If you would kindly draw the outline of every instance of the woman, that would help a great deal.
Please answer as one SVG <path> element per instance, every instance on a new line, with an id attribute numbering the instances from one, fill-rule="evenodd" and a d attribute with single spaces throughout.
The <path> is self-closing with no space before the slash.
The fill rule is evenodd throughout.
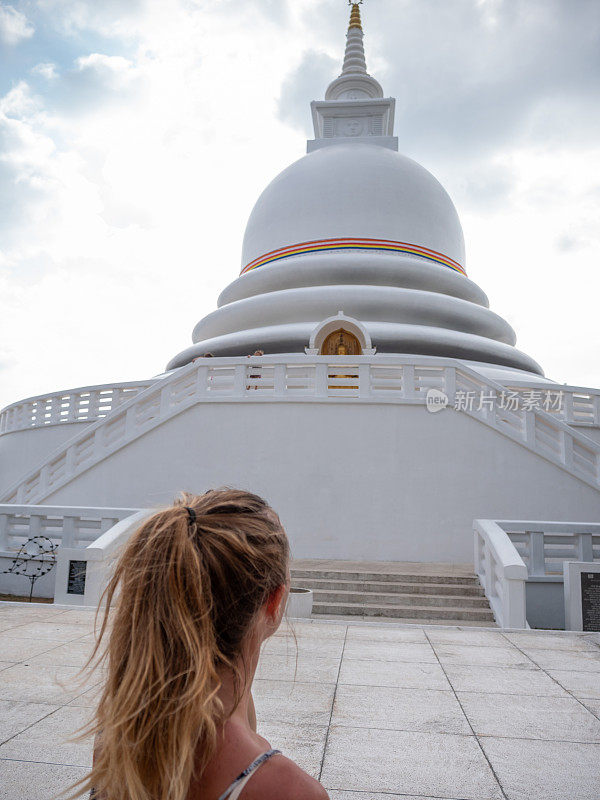
<path id="1" fill-rule="evenodd" d="M 251 688 L 262 642 L 276 631 L 282 618 L 289 589 L 288 540 L 277 515 L 261 498 L 245 492 L 227 489 L 208 492 L 201 496 L 184 495 L 182 501 L 150 517 L 128 541 L 106 590 L 106 609 L 94 655 L 102 645 L 107 675 L 90 733 L 97 735 L 93 768 L 81 786 L 103 800 L 327 800 L 328 795 L 319 784 L 257 734 Z"/>

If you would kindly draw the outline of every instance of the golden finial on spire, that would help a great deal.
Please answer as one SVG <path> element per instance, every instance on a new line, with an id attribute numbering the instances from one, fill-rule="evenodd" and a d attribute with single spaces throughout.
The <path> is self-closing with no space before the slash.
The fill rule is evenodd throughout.
<path id="1" fill-rule="evenodd" d="M 361 17 L 360 16 L 359 6 L 362 2 L 362 0 L 358 0 L 358 2 L 352 2 L 352 0 L 349 0 L 349 5 L 351 5 L 351 12 L 349 25 L 349 29 L 354 27 L 358 28 L 362 31 Z"/>

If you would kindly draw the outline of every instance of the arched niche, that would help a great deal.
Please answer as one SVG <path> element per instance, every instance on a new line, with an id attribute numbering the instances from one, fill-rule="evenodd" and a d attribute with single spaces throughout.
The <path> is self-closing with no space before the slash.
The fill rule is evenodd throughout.
<path id="1" fill-rule="evenodd" d="M 347 316 L 341 311 L 336 315 L 328 318 L 319 323 L 312 331 L 306 353 L 310 355 L 322 355 L 323 347 L 327 341 L 332 342 L 332 334 L 342 335 L 341 339 L 348 351 L 349 345 L 352 349 L 359 348 L 357 353 L 347 352 L 347 355 L 373 355 L 376 349 L 372 347 L 370 335 L 365 327 L 359 320 Z M 327 353 L 328 356 L 336 353 Z M 353 342 L 358 343 L 352 347 Z"/>
<path id="2" fill-rule="evenodd" d="M 351 356 L 362 355 L 362 348 L 358 339 L 353 333 L 342 327 L 340 327 L 325 337 L 320 349 L 320 354 L 328 356 L 333 355 L 346 355 Z"/>

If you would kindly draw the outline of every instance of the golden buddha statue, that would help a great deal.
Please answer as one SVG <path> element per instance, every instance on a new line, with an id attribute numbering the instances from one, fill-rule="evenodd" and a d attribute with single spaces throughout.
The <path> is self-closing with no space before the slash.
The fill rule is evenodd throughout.
<path id="1" fill-rule="evenodd" d="M 345 331 L 340 330 L 339 335 L 339 340 L 336 346 L 336 356 L 347 356 L 348 354 L 347 348 L 344 339 L 344 335 Z M 336 379 L 346 378 L 357 379 L 358 375 L 356 374 L 343 374 L 337 373 L 330 376 Z M 349 389 L 358 387 L 351 385 L 347 386 L 339 386 L 334 388 Z"/>

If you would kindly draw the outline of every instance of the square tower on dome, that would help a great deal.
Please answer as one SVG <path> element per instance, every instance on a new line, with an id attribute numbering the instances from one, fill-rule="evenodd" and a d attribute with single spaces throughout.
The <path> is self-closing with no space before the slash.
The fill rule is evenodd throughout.
<path id="1" fill-rule="evenodd" d="M 328 86 L 324 101 L 312 101 L 311 106 L 315 138 L 307 142 L 307 153 L 328 145 L 336 144 L 346 137 L 398 151 L 398 138 L 393 136 L 395 103 L 394 98 L 384 98 L 382 89 L 378 81 L 367 73 L 359 6 L 355 2 L 352 6 L 344 60 L 341 74 Z"/>

